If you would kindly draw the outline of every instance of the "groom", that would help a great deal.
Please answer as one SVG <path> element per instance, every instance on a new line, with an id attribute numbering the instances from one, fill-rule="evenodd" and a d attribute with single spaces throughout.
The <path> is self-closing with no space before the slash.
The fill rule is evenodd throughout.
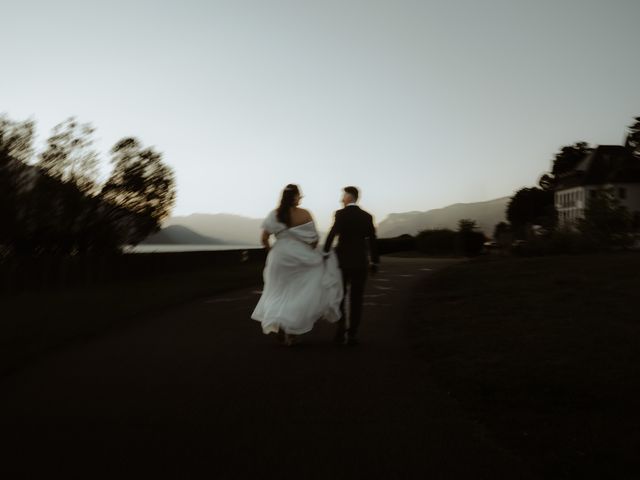
<path id="1" fill-rule="evenodd" d="M 330 252 L 335 236 L 339 237 L 336 252 L 342 273 L 345 296 L 341 304 L 342 316 L 338 323 L 338 328 L 334 339 L 336 343 L 344 344 L 346 335 L 346 344 L 352 346 L 358 344 L 357 335 L 361 319 L 364 288 L 369 267 L 374 275 L 378 269 L 379 257 L 377 249 L 375 229 L 371 215 L 358 207 L 357 203 L 359 195 L 358 188 L 351 186 L 343 188 L 342 201 L 344 208 L 335 212 L 335 221 L 326 240 L 324 248 L 325 253 Z M 348 325 L 345 316 L 345 303 L 348 285 L 350 293 L 349 297 L 350 311 Z"/>

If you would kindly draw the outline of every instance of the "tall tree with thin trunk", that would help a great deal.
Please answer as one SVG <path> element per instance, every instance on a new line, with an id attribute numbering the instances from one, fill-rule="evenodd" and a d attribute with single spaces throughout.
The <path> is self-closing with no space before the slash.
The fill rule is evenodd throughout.
<path id="1" fill-rule="evenodd" d="M 30 121 L 17 122 L 9 119 L 6 115 L 0 115 L 0 246 L 14 245 L 22 238 L 26 237 L 25 222 L 29 220 L 28 214 L 25 210 L 26 203 L 25 198 L 28 192 L 32 187 L 32 179 L 28 172 L 27 163 L 33 155 L 34 122 Z"/>
<path id="2" fill-rule="evenodd" d="M 150 234 L 159 230 L 161 223 L 170 213 L 176 198 L 174 171 L 162 161 L 162 154 L 151 148 L 144 148 L 137 139 L 130 137 L 117 142 L 112 151 L 113 172 L 101 190 L 100 198 L 108 205 L 110 217 L 116 224 L 124 242 L 130 244 L 137 244 Z"/>
<path id="3" fill-rule="evenodd" d="M 640 157 L 640 117 L 635 117 L 635 123 L 629 127 L 628 131 L 629 130 L 625 144 L 627 148 L 631 149 L 635 156 Z"/>
<path id="4" fill-rule="evenodd" d="M 41 153 L 38 165 L 46 174 L 53 178 L 66 182 L 70 182 L 76 185 L 81 191 L 91 193 L 95 191 L 97 184 L 97 178 L 99 162 L 97 152 L 92 149 L 94 128 L 88 123 L 80 124 L 74 117 L 70 118 L 57 125 L 48 139 L 46 149 Z"/>

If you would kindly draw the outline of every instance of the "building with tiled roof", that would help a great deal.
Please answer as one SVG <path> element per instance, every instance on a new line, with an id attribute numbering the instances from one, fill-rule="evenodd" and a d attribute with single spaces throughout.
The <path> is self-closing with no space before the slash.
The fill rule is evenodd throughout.
<path id="1" fill-rule="evenodd" d="M 584 212 L 589 198 L 595 197 L 599 191 L 610 189 L 627 209 L 632 212 L 640 212 L 640 158 L 634 156 L 631 150 L 623 146 L 613 145 L 601 145 L 589 151 L 582 160 L 571 170 L 557 176 L 555 191 L 555 202 L 560 226 L 571 226 L 580 218 L 584 218 Z"/>

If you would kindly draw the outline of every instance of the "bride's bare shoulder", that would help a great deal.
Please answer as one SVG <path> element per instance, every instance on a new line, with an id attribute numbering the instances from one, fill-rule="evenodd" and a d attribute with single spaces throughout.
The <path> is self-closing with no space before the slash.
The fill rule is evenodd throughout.
<path id="1" fill-rule="evenodd" d="M 295 212 L 296 216 L 301 220 L 311 221 L 312 217 L 311 213 L 307 210 L 302 208 L 296 207 Z"/>

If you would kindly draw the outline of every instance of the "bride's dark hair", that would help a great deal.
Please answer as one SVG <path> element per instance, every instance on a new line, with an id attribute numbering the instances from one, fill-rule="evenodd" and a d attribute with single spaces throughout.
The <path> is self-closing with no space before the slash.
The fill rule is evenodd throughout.
<path id="1" fill-rule="evenodd" d="M 300 191 L 298 186 L 294 184 L 288 184 L 283 190 L 280 203 L 277 209 L 276 216 L 278 221 L 288 226 L 290 226 L 291 219 L 290 208 L 294 206 L 294 201 L 296 196 L 300 194 Z"/>

